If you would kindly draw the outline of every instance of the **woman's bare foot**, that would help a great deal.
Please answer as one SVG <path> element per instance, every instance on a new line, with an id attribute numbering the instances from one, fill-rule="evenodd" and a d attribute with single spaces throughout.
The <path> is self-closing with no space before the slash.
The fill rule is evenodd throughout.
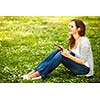
<path id="1" fill-rule="evenodd" d="M 34 70 L 30 72 L 26 75 L 21 76 L 24 78 L 22 79 L 33 79 L 31 80 L 41 79 L 42 78 L 39 72 L 38 71 L 34 71 Z"/>
<path id="2" fill-rule="evenodd" d="M 35 73 L 35 70 L 33 70 L 27 74 L 23 75 L 22 78 L 25 79 L 30 79 L 31 74 Z"/>
<path id="3" fill-rule="evenodd" d="M 26 75 L 29 76 L 34 73 L 35 73 L 35 70 L 33 70 Z"/>
<path id="4" fill-rule="evenodd" d="M 27 76 L 30 78 L 33 78 L 41 76 L 39 75 L 41 74 L 37 71 Z"/>

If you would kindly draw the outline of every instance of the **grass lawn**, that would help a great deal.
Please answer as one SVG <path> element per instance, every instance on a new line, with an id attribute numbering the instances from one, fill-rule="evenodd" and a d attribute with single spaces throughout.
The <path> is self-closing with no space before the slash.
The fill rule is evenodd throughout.
<path id="1" fill-rule="evenodd" d="M 0 82 L 3 83 L 96 83 L 100 82 L 100 33 L 100 16 L 51 16 L 0 16 Z M 89 78 L 83 77 L 77 77 L 72 74 L 69 70 L 62 65 L 59 65 L 53 72 L 48 75 L 46 79 L 34 80 L 36 81 L 28 80 L 23 80 L 20 76 L 27 73 L 33 69 L 49 54 L 54 50 L 55 50 L 54 44 L 55 42 L 61 45 L 65 48 L 68 49 L 68 45 L 66 43 L 68 39 L 68 32 L 67 28 L 69 21 L 74 18 L 77 18 L 82 19 L 85 23 L 87 27 L 87 36 L 90 40 L 92 47 L 94 59 L 94 77 Z"/>

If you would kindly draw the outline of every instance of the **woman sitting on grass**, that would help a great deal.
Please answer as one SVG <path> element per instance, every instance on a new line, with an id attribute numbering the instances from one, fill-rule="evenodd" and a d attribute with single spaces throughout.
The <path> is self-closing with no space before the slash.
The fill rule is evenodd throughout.
<path id="1" fill-rule="evenodd" d="M 53 52 L 46 58 L 33 70 L 27 74 L 22 76 L 25 79 L 33 79 L 33 80 L 37 79 L 44 78 L 50 73 L 57 67 L 58 67 L 60 63 L 61 65 L 61 63 L 73 73 L 78 76 L 86 76 L 88 77 L 93 76 L 93 59 L 91 47 L 90 43 L 88 39 L 85 35 L 85 31 L 86 29 L 85 25 L 81 20 L 77 19 L 72 19 L 70 23 L 68 28 L 69 30 L 69 46 L 70 50 L 69 51 L 63 48 L 58 47 L 58 49 Z"/>

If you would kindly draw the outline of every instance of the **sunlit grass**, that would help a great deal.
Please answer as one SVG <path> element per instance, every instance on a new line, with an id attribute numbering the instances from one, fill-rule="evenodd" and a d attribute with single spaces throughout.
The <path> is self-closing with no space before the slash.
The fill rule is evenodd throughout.
<path id="1" fill-rule="evenodd" d="M 29 82 L 43 83 L 47 82 L 48 83 L 62 83 L 66 82 L 68 83 L 75 82 L 73 83 L 94 82 L 100 82 L 100 72 L 99 74 L 100 66 L 99 68 L 100 62 L 100 55 L 99 57 L 100 51 L 100 17 L 92 16 L 44 16 L 0 16 L 0 82 L 10 82 L 25 83 L 23 82 L 31 83 Z M 60 44 L 67 49 L 68 49 L 68 45 L 66 44 L 68 39 L 68 31 L 67 29 L 69 21 L 74 18 L 79 18 L 83 20 L 87 26 L 87 35 L 90 39 L 93 51 L 94 59 L 94 65 L 95 63 L 94 69 L 95 73 L 93 78 L 84 78 L 86 77 L 79 78 L 75 76 L 67 69 L 62 65 L 61 65 L 55 70 L 50 74 L 48 75 L 46 79 L 42 79 L 34 81 L 30 80 L 22 80 L 20 76 L 30 71 L 34 68 L 49 54 L 54 50 L 55 50 L 54 44 L 55 42 L 59 44 Z"/>

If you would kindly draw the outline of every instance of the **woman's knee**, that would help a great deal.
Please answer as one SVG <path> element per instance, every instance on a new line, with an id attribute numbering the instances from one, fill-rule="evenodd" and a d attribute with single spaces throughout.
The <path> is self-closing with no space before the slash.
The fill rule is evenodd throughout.
<path id="1" fill-rule="evenodd" d="M 62 56 L 61 52 L 60 50 L 57 54 L 57 56 Z"/>

